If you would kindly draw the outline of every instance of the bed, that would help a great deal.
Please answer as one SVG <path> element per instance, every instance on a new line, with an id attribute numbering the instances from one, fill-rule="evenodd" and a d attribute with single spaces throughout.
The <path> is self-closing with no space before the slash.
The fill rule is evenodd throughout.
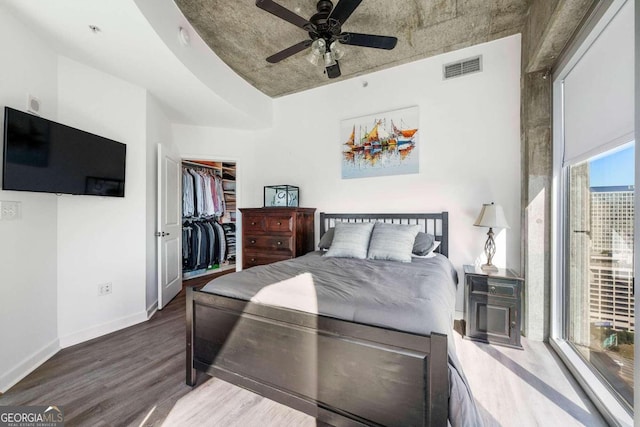
<path id="1" fill-rule="evenodd" d="M 253 268 L 216 279 L 202 288 L 187 288 L 186 383 L 195 386 L 198 370 L 212 375 L 314 416 L 322 423 L 338 426 L 352 425 L 444 426 L 449 422 L 453 425 L 482 425 L 455 354 L 451 333 L 456 280 L 455 272 L 448 260 L 448 213 L 431 214 L 320 214 L 320 235 L 338 222 L 416 224 L 439 241 L 438 254 L 427 259 L 416 258 L 409 263 L 379 260 L 357 260 L 327 257 L 318 251 L 295 259 Z M 402 288 L 401 282 L 421 283 Z"/>

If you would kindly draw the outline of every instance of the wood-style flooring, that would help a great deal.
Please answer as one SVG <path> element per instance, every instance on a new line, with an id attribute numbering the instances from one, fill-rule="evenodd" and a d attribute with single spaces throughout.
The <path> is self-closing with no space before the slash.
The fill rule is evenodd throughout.
<path id="1" fill-rule="evenodd" d="M 316 426 L 315 420 L 309 416 L 217 379 L 202 375 L 196 388 L 192 389 L 185 384 L 185 301 L 184 292 L 147 322 L 62 350 L 0 397 L 0 405 L 58 405 L 63 407 L 66 426 L 243 426 Z M 490 426 L 596 426 L 605 425 L 587 398 L 559 360 L 545 344 L 523 341 L 524 351 L 463 340 L 456 333 L 455 346 L 480 410 Z"/>

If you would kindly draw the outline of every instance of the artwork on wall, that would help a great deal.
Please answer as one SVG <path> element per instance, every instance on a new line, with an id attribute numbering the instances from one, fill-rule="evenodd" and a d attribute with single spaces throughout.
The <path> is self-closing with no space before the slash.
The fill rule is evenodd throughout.
<path id="1" fill-rule="evenodd" d="M 419 140 L 418 122 L 419 118 L 417 106 L 344 120 L 341 122 L 340 139 L 342 146 L 342 178 L 345 179 L 419 173 L 419 169 L 418 138 Z"/>

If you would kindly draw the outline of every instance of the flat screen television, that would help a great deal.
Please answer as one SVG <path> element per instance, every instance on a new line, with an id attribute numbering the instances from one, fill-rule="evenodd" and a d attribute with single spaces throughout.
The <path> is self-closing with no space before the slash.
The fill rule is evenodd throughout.
<path id="1" fill-rule="evenodd" d="M 5 106 L 2 190 L 8 190 L 85 195 L 124 197 L 125 181 L 126 145 L 106 138 L 7 107 Z"/>

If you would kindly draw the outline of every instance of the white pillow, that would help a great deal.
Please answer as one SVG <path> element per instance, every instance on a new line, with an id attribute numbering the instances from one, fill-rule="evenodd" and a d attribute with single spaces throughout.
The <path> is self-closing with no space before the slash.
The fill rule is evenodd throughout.
<path id="1" fill-rule="evenodd" d="M 386 260 L 404 262 L 411 262 L 411 256 L 416 236 L 420 230 L 420 225 L 408 225 L 381 223 L 376 223 L 371 236 L 371 240 L 369 245 L 368 258 L 373 259 Z"/>
<path id="2" fill-rule="evenodd" d="M 365 259 L 367 256 L 370 238 L 374 223 L 343 223 L 339 222 L 335 224 L 335 228 L 333 240 L 329 249 L 324 256 L 333 257 L 337 257 Z"/>

